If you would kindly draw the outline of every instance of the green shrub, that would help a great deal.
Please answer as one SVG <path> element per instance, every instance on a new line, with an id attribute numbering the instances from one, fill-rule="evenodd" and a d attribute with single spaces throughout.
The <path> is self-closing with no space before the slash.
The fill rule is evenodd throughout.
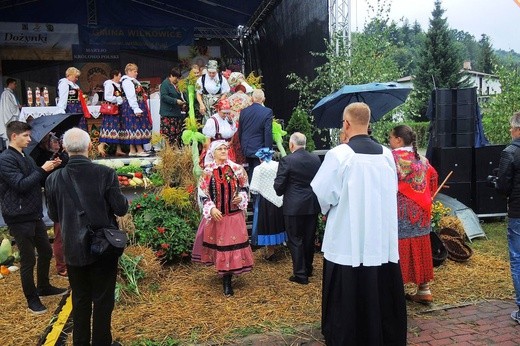
<path id="1" fill-rule="evenodd" d="M 287 126 L 286 130 L 288 135 L 284 137 L 284 145 L 288 149 L 288 145 L 289 137 L 295 132 L 299 132 L 305 135 L 307 139 L 306 150 L 312 152 L 315 148 L 315 144 L 313 138 L 314 126 L 310 122 L 310 115 L 300 108 L 296 108 L 293 112 Z"/>
<path id="2" fill-rule="evenodd" d="M 196 207 L 191 204 L 186 205 L 182 208 L 174 204 L 169 204 L 159 195 L 145 193 L 131 202 L 130 210 L 136 230 L 134 241 L 138 244 L 148 246 L 154 250 L 157 257 L 163 261 L 171 261 L 185 256 L 191 252 L 192 247 L 196 231 L 201 217 L 199 212 Z"/>

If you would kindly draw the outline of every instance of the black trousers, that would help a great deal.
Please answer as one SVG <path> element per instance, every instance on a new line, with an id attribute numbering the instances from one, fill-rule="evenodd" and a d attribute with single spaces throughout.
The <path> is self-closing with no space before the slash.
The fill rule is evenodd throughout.
<path id="1" fill-rule="evenodd" d="M 73 342 L 74 346 L 90 345 L 91 333 L 91 325 L 90 323 L 92 315 L 92 346 L 108 346 L 112 344 L 111 325 L 111 317 L 114 306 L 114 295 L 118 264 L 118 256 L 109 253 L 100 256 L 98 260 L 90 265 L 82 266 L 73 266 L 67 265 L 69 280 L 72 291 L 73 319 Z"/>
<path id="2" fill-rule="evenodd" d="M 42 289 L 50 286 L 49 279 L 49 275 L 50 261 L 52 257 L 52 248 L 50 244 L 45 225 L 43 220 L 29 222 L 12 224 L 8 225 L 11 234 L 14 238 L 18 247 L 20 254 L 20 275 L 23 292 L 28 302 L 38 298 L 37 289 Z M 35 286 L 34 277 L 34 267 L 37 262 L 37 283 Z M 35 248 L 38 254 L 37 260 L 35 254 Z"/>
<path id="3" fill-rule="evenodd" d="M 285 225 L 288 238 L 287 244 L 291 254 L 293 265 L 293 275 L 299 278 L 306 279 L 312 273 L 315 244 L 315 235 L 317 223 L 317 214 L 312 214 L 310 215 L 302 215 L 292 216 L 284 215 Z"/>

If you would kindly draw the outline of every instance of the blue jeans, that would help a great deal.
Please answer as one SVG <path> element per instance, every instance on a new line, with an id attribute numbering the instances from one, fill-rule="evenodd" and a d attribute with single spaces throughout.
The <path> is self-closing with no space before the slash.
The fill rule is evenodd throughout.
<path id="1" fill-rule="evenodd" d="M 511 272 L 516 298 L 516 303 L 520 309 L 520 218 L 509 218 L 508 225 L 508 234 L 507 234 L 509 250 Z"/>

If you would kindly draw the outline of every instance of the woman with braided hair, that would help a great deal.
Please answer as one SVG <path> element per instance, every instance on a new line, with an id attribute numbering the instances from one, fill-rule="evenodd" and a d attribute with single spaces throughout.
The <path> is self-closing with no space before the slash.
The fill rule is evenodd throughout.
<path id="1" fill-rule="evenodd" d="M 397 168 L 398 180 L 398 228 L 400 264 L 404 283 L 414 283 L 419 287 L 414 295 L 406 294 L 407 299 L 423 304 L 430 304 L 433 300 L 429 285 L 429 281 L 433 280 L 433 270 L 432 253 L 430 240 L 432 196 L 437 188 L 438 174 L 425 157 L 419 155 L 417 151 L 416 136 L 415 132 L 408 125 L 398 125 L 392 130 L 389 137 L 389 141 Z"/>

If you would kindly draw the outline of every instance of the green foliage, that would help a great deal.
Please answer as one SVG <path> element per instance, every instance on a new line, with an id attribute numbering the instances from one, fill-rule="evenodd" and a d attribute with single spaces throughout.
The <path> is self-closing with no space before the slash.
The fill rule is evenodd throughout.
<path id="1" fill-rule="evenodd" d="M 445 11 L 441 8 L 441 4 L 440 0 L 436 0 L 425 42 L 421 51 L 417 69 L 415 74 L 414 89 L 411 94 L 413 99 L 412 106 L 410 110 L 415 118 L 419 118 L 425 115 L 427 106 L 427 102 L 434 87 L 434 82 L 436 88 L 456 88 L 468 86 L 468 80 L 463 75 L 461 71 L 463 64 L 459 49 L 457 49 L 455 38 L 448 28 L 447 19 L 442 17 Z"/>
<path id="2" fill-rule="evenodd" d="M 429 133 L 428 131 L 430 123 L 428 122 L 416 122 L 410 121 L 402 122 L 380 121 L 371 125 L 372 129 L 372 135 L 380 144 L 388 145 L 388 139 L 390 131 L 395 127 L 402 124 L 405 124 L 411 127 L 417 135 L 417 148 L 426 148 L 428 144 Z"/>
<path id="3" fill-rule="evenodd" d="M 303 109 L 296 108 L 293 112 L 287 126 L 286 130 L 289 135 L 284 137 L 284 138 L 288 144 L 290 135 L 295 132 L 299 132 L 303 134 L 307 137 L 307 141 L 306 150 L 312 152 L 315 148 L 315 144 L 313 140 L 313 127 L 309 121 L 310 117 Z M 285 146 L 288 147 L 288 145 Z"/>
<path id="4" fill-rule="evenodd" d="M 143 256 L 133 256 L 123 253 L 119 260 L 119 267 L 121 275 L 125 283 L 116 283 L 116 301 L 118 300 L 123 290 L 126 293 L 133 294 L 139 296 L 140 294 L 139 290 L 138 285 L 139 280 L 145 277 L 145 273 L 143 269 L 139 266 L 139 262 L 142 260 Z"/>
<path id="5" fill-rule="evenodd" d="M 132 201 L 130 209 L 136 229 L 135 236 L 135 242 L 152 248 L 159 259 L 165 261 L 169 261 L 180 258 L 187 255 L 191 250 L 195 235 L 200 219 L 200 215 L 198 209 L 191 204 L 186 207 L 182 208 L 174 204 L 168 204 L 158 195 L 145 193 Z"/>
<path id="6" fill-rule="evenodd" d="M 136 341 L 132 342 L 131 346 L 176 346 L 181 345 L 180 341 L 170 337 L 166 337 L 166 338 L 160 341 L 151 340 L 147 339 L 143 339 Z"/>
<path id="7" fill-rule="evenodd" d="M 494 73 L 494 67 L 496 60 L 496 58 L 492 48 L 489 36 L 482 34 L 479 43 L 479 49 L 480 47 L 479 54 L 477 59 L 478 65 L 478 71 L 490 74 Z"/>
<path id="8" fill-rule="evenodd" d="M 324 64 L 315 68 L 316 78 L 301 77 L 293 73 L 287 76 L 290 82 L 288 88 L 299 93 L 298 109 L 309 114 L 311 109 L 320 99 L 344 86 L 374 82 L 387 82 L 395 80 L 400 76 L 401 72 L 393 58 L 396 54 L 397 48 L 389 40 L 389 31 L 386 26 L 387 20 L 385 4 L 377 2 L 379 7 L 375 12 L 376 17 L 372 21 L 372 26 L 364 33 L 353 33 L 352 42 L 348 42 L 339 34 L 335 34 L 331 40 L 326 43 L 326 51 L 322 53 L 312 52 L 312 56 L 319 56 L 325 59 Z M 338 115 L 338 128 L 340 125 L 341 115 Z"/>
<path id="9" fill-rule="evenodd" d="M 520 66 L 514 67 L 510 66 L 499 66 L 497 72 L 501 86 L 501 93 L 494 96 L 491 101 L 485 104 L 483 108 L 483 120 L 484 132 L 491 143 L 496 144 L 505 144 L 511 141 L 509 130 L 510 125 L 509 120 L 513 114 L 520 111 Z"/>

